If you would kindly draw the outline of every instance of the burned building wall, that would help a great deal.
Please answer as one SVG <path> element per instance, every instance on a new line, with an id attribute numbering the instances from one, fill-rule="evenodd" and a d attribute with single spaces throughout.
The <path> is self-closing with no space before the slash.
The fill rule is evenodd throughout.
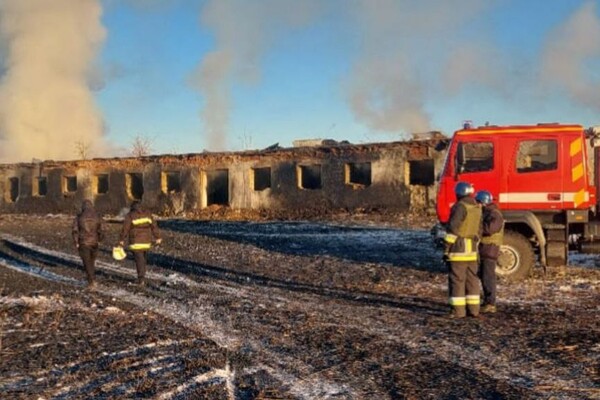
<path id="1" fill-rule="evenodd" d="M 78 209 L 83 199 L 92 199 L 100 213 L 117 214 L 138 199 L 151 211 L 165 215 L 176 215 L 215 206 L 236 209 L 272 210 L 327 209 L 402 210 L 433 210 L 435 205 L 436 177 L 443 166 L 445 151 L 442 145 L 447 139 L 353 145 L 349 144 L 224 153 L 208 153 L 86 160 L 79 161 L 26 163 L 0 165 L 0 213 L 71 213 Z"/>
<path id="2" fill-rule="evenodd" d="M 442 154 L 435 150 L 437 143 L 426 143 L 415 142 L 391 146 L 381 145 L 371 145 L 304 148 L 274 154 L 238 164 L 233 169 L 239 173 L 232 173 L 232 187 L 244 190 L 233 190 L 231 206 L 235 208 L 296 209 L 310 208 L 321 209 L 384 209 L 407 210 L 414 206 L 424 210 L 433 208 L 435 197 L 435 169 L 443 165 Z M 417 160 L 428 166 L 425 178 L 415 184 L 410 183 L 405 173 L 408 161 Z M 256 188 L 258 175 L 261 185 Z M 260 177 L 266 173 L 268 178 Z"/>

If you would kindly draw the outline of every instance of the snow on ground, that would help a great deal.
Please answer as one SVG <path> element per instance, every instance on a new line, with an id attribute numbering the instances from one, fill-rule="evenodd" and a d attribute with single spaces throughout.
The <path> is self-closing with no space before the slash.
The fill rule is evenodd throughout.
<path id="1" fill-rule="evenodd" d="M 440 384 L 427 398 L 444 398 L 443 393 L 455 393 L 448 384 L 460 389 L 474 379 L 491 387 L 452 398 L 531 398 L 593 398 L 594 379 L 582 364 L 600 360 L 598 344 L 589 344 L 590 331 L 560 320 L 584 322 L 592 332 L 598 324 L 589 318 L 598 307 L 599 281 L 593 269 L 573 267 L 574 273 L 544 276 L 537 273 L 528 281 L 509 285 L 501 282 L 499 288 L 501 313 L 487 320 L 458 322 L 445 320 L 445 273 L 426 230 L 360 228 L 312 223 L 203 223 L 183 221 L 163 221 L 162 228 L 172 235 L 188 234 L 177 243 L 184 251 L 183 256 L 173 251 L 156 260 L 176 260 L 181 267 L 189 260 L 191 274 L 152 267 L 150 287 L 143 290 L 106 279 L 92 293 L 118 299 L 174 321 L 211 340 L 230 353 L 252 355 L 250 364 L 236 365 L 226 363 L 194 375 L 157 394 L 158 398 L 179 398 L 197 385 L 212 382 L 225 387 L 228 398 L 234 399 L 243 376 L 266 374 L 278 381 L 288 395 L 309 399 L 340 398 L 364 398 L 369 393 L 384 394 L 385 384 L 398 385 L 397 376 L 412 376 L 402 369 L 407 361 L 449 369 L 461 375 L 459 382 Z M 177 360 L 163 352 L 132 363 L 156 374 L 178 371 Z M 82 281 L 56 273 L 14 260 L 9 263 L 11 268 L 64 284 L 80 286 Z M 28 250 L 79 264 L 78 256 L 40 246 L 15 236 L 4 235 L 0 238 Z M 120 264 L 102 261 L 98 267 L 108 275 L 133 276 L 134 272 Z M 93 384 L 131 395 L 137 390 L 120 381 L 110 385 L 97 377 Z M 79 382 L 55 392 L 60 396 L 79 393 L 90 383 Z M 113 358 L 124 352 L 135 353 L 144 346 L 161 346 L 161 342 L 152 342 L 108 354 Z M 301 270 L 301 282 L 278 275 L 279 269 L 288 271 Z M 337 280 L 320 279 L 331 271 Z M 38 372 L 37 378 L 48 377 L 49 371 Z M 546 324 L 547 330 L 537 331 L 537 324 Z M 431 380 L 444 372 L 432 371 Z M 399 383 L 410 388 L 411 381 Z M 572 263 L 584 262 L 573 257 Z M 522 390 L 529 395 L 518 397 Z M 388 352 L 394 356 L 386 362 Z"/>

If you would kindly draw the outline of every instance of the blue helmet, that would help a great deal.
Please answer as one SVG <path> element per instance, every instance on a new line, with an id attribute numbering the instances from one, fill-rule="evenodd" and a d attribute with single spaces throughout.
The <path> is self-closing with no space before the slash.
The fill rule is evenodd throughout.
<path id="1" fill-rule="evenodd" d="M 476 193 L 475 198 L 477 202 L 483 204 L 483 205 L 487 205 L 493 202 L 493 196 L 490 192 L 485 190 L 481 190 Z"/>
<path id="2" fill-rule="evenodd" d="M 466 182 L 458 182 L 455 187 L 455 192 L 457 199 L 460 199 L 464 197 L 472 195 L 474 193 L 474 189 L 472 185 L 470 183 Z"/>

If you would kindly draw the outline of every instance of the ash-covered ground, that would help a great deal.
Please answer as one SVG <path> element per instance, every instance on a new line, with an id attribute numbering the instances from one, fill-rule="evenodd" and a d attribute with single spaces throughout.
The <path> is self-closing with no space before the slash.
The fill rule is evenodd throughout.
<path id="1" fill-rule="evenodd" d="M 528 281 L 515 284 L 499 283 L 499 313 L 478 319 L 452 320 L 447 318 L 447 274 L 429 237 L 428 220 L 408 219 L 392 223 L 254 222 L 159 221 L 165 242 L 151 253 L 148 287 L 136 287 L 134 261 L 116 262 L 110 258 L 110 249 L 117 241 L 120 223 L 105 223 L 107 234 L 97 267 L 99 286 L 91 290 L 85 289 L 84 275 L 70 237 L 71 216 L 26 216 L 4 215 L 0 219 L 0 397 L 14 399 L 135 398 L 186 399 L 600 399 L 600 266 L 600 257 L 572 257 L 576 265 L 551 270 L 545 275 L 538 269 Z"/>

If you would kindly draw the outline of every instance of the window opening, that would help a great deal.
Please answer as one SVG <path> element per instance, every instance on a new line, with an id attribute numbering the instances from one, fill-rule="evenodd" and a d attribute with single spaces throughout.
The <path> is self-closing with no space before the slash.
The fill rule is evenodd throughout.
<path id="1" fill-rule="evenodd" d="M 19 194 L 19 178 L 17 177 L 13 177 L 9 178 L 9 196 L 8 198 L 9 202 L 16 202 L 18 198 Z"/>
<path id="2" fill-rule="evenodd" d="M 109 189 L 109 178 L 108 174 L 101 174 L 95 176 L 95 183 L 96 193 L 99 194 L 104 194 L 108 193 Z"/>
<path id="3" fill-rule="evenodd" d="M 35 196 L 40 196 L 42 197 L 47 195 L 47 177 L 35 177 L 33 183 L 34 187 L 34 191 L 33 192 Z"/>
<path id="4" fill-rule="evenodd" d="M 229 175 L 227 169 L 221 169 L 219 170 L 206 171 L 207 187 L 206 185 L 207 197 L 207 207 L 214 204 L 221 205 L 229 205 Z"/>
<path id="5" fill-rule="evenodd" d="M 127 193 L 130 198 L 136 200 L 141 200 L 144 193 L 143 177 L 143 173 L 128 173 L 126 176 L 126 183 Z"/>
<path id="6" fill-rule="evenodd" d="M 321 175 L 321 165 L 317 164 L 318 165 L 309 165 L 299 166 L 297 170 L 298 175 L 298 183 L 300 188 L 313 190 L 322 188 Z"/>
<path id="7" fill-rule="evenodd" d="M 349 163 L 345 164 L 345 183 L 349 185 L 370 186 L 371 184 L 371 162 L 366 162 L 364 163 Z"/>
<path id="8" fill-rule="evenodd" d="M 75 193 L 77 190 L 77 177 L 75 176 L 68 176 L 64 177 L 64 192 L 67 193 Z"/>
<path id="9" fill-rule="evenodd" d="M 181 192 L 181 175 L 179 171 L 174 172 L 162 172 L 162 180 L 161 185 L 164 193 L 177 193 Z"/>
<path id="10" fill-rule="evenodd" d="M 253 188 L 254 191 L 261 191 L 266 189 L 271 188 L 271 167 L 264 167 L 262 168 L 252 168 L 252 172 Z"/>
<path id="11" fill-rule="evenodd" d="M 409 185 L 418 185 L 429 186 L 434 184 L 435 178 L 434 167 L 434 163 L 433 159 L 427 159 L 423 160 L 409 160 Z"/>

